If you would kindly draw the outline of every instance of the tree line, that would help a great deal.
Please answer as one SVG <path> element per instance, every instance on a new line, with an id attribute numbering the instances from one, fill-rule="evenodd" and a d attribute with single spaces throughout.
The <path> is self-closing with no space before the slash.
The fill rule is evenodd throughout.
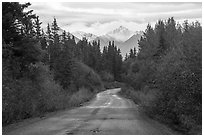
<path id="1" fill-rule="evenodd" d="M 160 20 L 156 23 L 154 28 L 150 25 L 148 25 L 143 35 L 139 41 L 139 51 L 136 56 L 131 56 L 133 52 L 131 50 L 130 54 L 123 63 L 125 69 L 123 75 L 123 80 L 134 89 L 134 92 L 129 90 L 123 90 L 128 94 L 137 102 L 139 100 L 149 115 L 171 125 L 172 126 L 186 133 L 192 133 L 197 130 L 200 131 L 202 123 L 202 27 L 198 21 L 189 24 L 187 20 L 182 24 L 177 24 L 173 17 L 165 21 Z"/>
<path id="2" fill-rule="evenodd" d="M 89 41 L 84 37 L 83 39 L 76 43 L 75 40 L 74 36 L 69 33 L 68 34 L 65 30 L 60 36 L 57 31 L 59 31 L 59 27 L 55 18 L 51 26 L 48 23 L 45 39 L 43 39 L 43 43 L 46 45 L 42 45 L 47 52 L 47 56 L 45 56 L 45 63 L 49 64 L 51 71 L 52 69 L 57 73 L 56 76 L 60 70 L 60 68 L 65 69 L 60 76 L 60 73 L 58 77 L 58 78 L 67 77 L 71 77 L 67 75 L 67 76 L 64 75 L 64 71 L 67 71 L 72 68 L 71 60 L 75 60 L 82 62 L 90 67 L 100 74 L 105 72 L 111 74 L 114 80 L 120 80 L 121 69 L 122 63 L 122 56 L 120 50 L 114 43 L 114 41 L 110 41 L 108 45 L 104 47 L 103 51 L 100 50 L 100 40 L 91 42 Z M 70 68 L 66 68 L 62 66 L 61 61 L 65 63 L 66 61 L 67 63 L 67 67 L 70 66 Z M 71 81 L 67 79 L 67 83 L 64 83 L 64 86 L 69 86 L 68 81 Z M 62 82 L 65 82 L 65 79 L 63 79 Z"/>

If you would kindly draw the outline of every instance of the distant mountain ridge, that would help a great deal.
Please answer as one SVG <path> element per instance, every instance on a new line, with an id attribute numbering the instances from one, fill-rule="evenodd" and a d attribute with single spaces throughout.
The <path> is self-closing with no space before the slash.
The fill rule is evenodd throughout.
<path id="1" fill-rule="evenodd" d="M 141 37 L 143 35 L 143 31 L 131 31 L 127 28 L 123 26 L 119 26 L 119 27 L 105 34 L 106 35 L 97 36 L 93 34 L 80 31 L 72 32 L 72 35 L 76 37 L 75 40 L 75 41 L 82 40 L 83 37 L 86 37 L 89 42 L 96 41 L 100 40 L 100 47 L 102 51 L 104 46 L 108 46 L 110 40 L 111 41 L 115 41 L 115 45 L 119 48 L 121 49 L 121 53 L 124 58 L 126 53 L 129 54 L 130 49 L 135 47 L 137 51 L 138 49 L 138 41 Z"/>
<path id="2" fill-rule="evenodd" d="M 138 34 L 134 34 L 134 35 L 124 42 L 119 46 L 121 50 L 121 54 L 122 54 L 124 58 L 126 53 L 128 54 L 130 50 L 130 49 L 135 47 L 138 52 L 138 45 L 139 47 L 138 42 L 139 41 L 142 35 L 139 33 Z"/>

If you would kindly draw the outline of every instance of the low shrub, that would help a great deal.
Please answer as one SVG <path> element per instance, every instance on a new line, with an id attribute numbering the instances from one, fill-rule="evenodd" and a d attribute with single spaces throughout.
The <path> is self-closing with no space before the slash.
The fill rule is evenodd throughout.
<path id="1" fill-rule="evenodd" d="M 76 91 L 78 92 L 72 94 L 70 98 L 68 104 L 69 102 L 69 106 L 79 106 L 84 102 L 85 102 L 89 101 L 92 97 L 93 99 L 94 93 L 89 90 L 89 89 L 83 87 L 78 90 L 80 91 Z"/>

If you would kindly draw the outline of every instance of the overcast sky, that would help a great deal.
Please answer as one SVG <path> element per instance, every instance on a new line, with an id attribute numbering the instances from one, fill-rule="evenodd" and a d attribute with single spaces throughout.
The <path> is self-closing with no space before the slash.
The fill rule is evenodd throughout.
<path id="1" fill-rule="evenodd" d="M 98 35 L 102 35 L 120 26 L 120 25 L 124 26 L 133 31 L 140 30 L 144 30 L 149 22 L 153 26 L 158 19 L 166 19 L 173 16 L 176 20 L 182 23 L 184 20 L 188 19 L 189 21 L 193 21 L 197 20 L 201 22 L 202 20 L 202 3 L 158 3 L 160 2 L 154 3 L 120 3 L 116 2 L 110 3 L 97 3 L 89 2 L 81 3 L 77 2 L 75 3 L 57 2 L 59 3 L 49 2 L 44 3 L 42 2 L 31 2 L 32 5 L 28 9 L 33 9 L 35 14 L 39 15 L 40 19 L 43 23 L 43 28 L 49 23 L 53 22 L 53 17 L 56 17 L 58 24 L 61 28 L 71 32 L 76 31 L 80 31 L 89 32 Z"/>

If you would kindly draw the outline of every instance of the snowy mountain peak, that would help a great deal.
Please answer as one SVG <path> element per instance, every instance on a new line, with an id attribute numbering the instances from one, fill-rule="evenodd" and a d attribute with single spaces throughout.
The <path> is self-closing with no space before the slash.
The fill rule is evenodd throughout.
<path id="1" fill-rule="evenodd" d="M 91 41 L 97 38 L 97 36 L 91 33 L 87 33 L 82 31 L 78 31 L 71 33 L 76 37 L 82 40 L 84 36 L 85 37 L 89 40 L 87 41 Z"/>
<path id="2" fill-rule="evenodd" d="M 107 33 L 107 34 L 111 34 L 124 33 L 129 33 L 131 31 L 129 29 L 123 26 L 119 26 L 119 28 L 114 29 L 114 30 Z"/>
<path id="3" fill-rule="evenodd" d="M 135 33 L 131 31 L 127 28 L 123 26 L 119 26 L 119 28 L 114 29 L 114 30 L 107 33 L 107 35 L 108 35 L 119 41 L 125 41 L 129 38 Z"/>

